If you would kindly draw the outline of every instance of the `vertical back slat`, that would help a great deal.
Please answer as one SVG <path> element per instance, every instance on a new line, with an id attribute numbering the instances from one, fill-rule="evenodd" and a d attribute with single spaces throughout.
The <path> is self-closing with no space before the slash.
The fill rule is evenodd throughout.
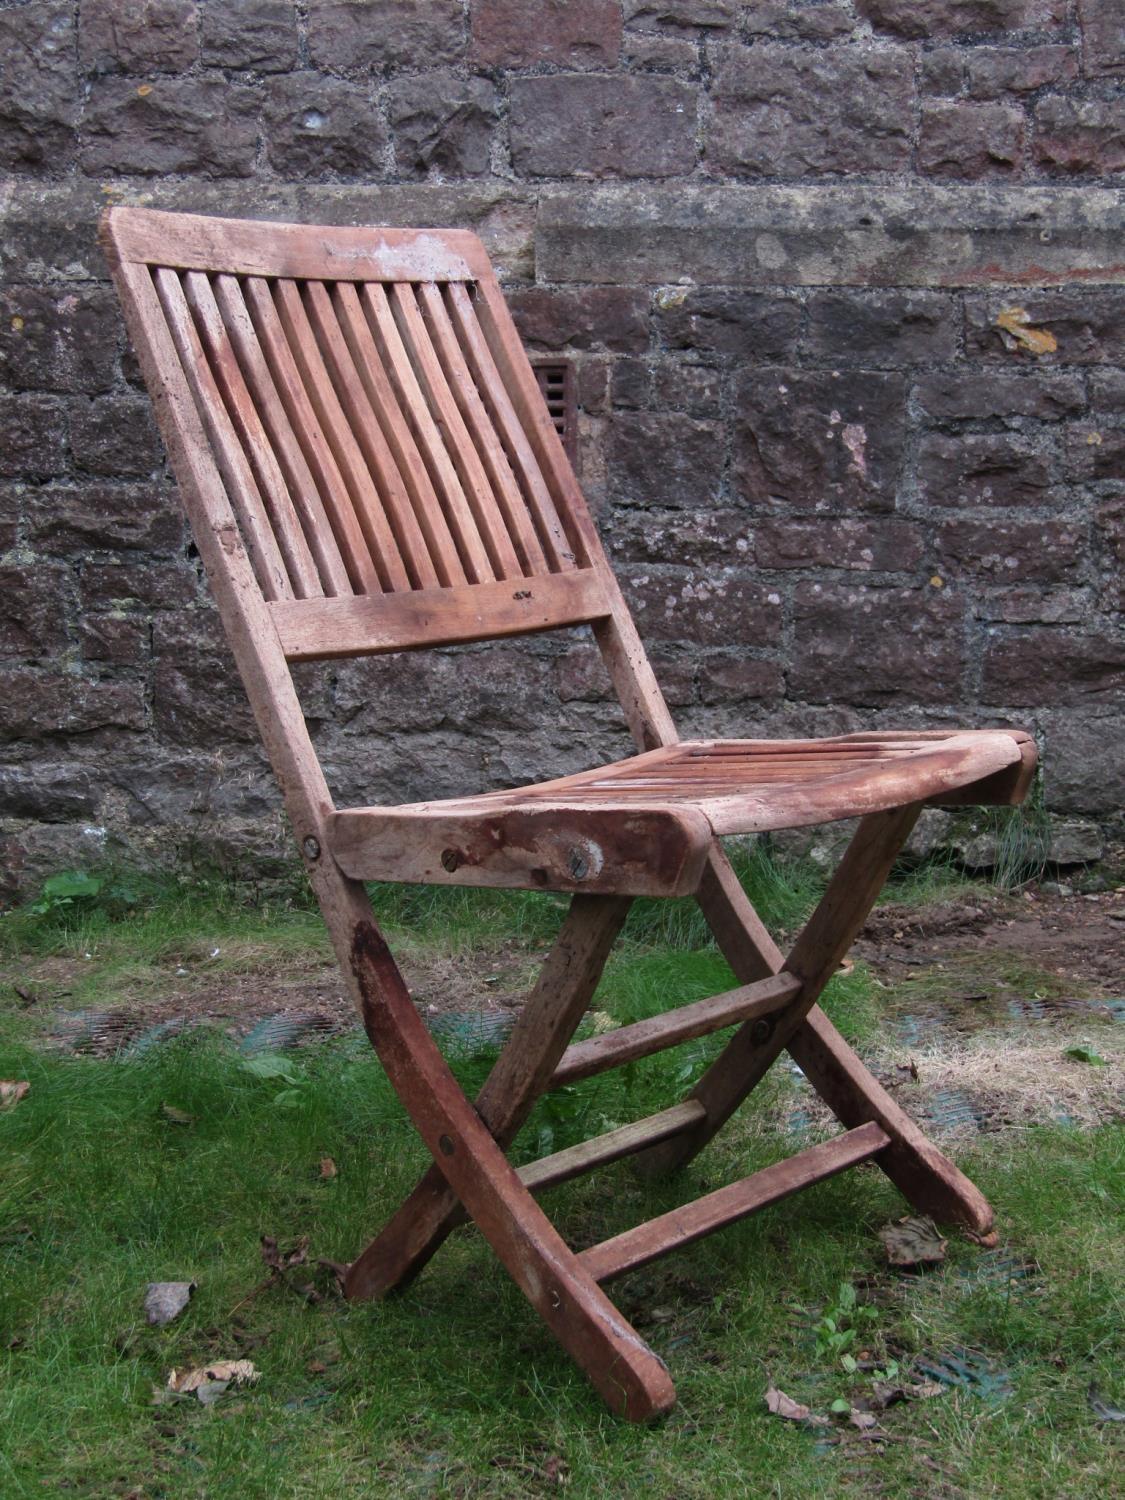
<path id="1" fill-rule="evenodd" d="M 235 277 L 216 277 L 221 304 L 224 296 L 232 303 L 244 302 L 283 404 L 291 428 L 300 445 L 327 514 L 354 592 L 383 592 L 378 573 L 329 442 L 320 425 L 310 395 L 302 379 L 271 294 L 270 284 L 263 278 L 247 277 L 241 287 Z"/>
<path id="2" fill-rule="evenodd" d="M 575 566 L 574 552 L 556 509 L 555 503 L 479 324 L 472 301 L 466 288 L 458 283 L 447 287 L 448 304 L 453 324 L 482 399 L 501 437 L 513 469 L 518 478 L 551 571 L 559 572 Z"/>
<path id="3" fill-rule="evenodd" d="M 402 411 L 368 324 L 356 287 L 349 283 L 338 283 L 334 289 L 333 302 L 349 349 L 361 377 L 368 400 L 378 415 L 391 451 L 410 495 L 417 521 L 426 539 L 431 559 L 441 586 L 456 586 L 467 582 L 466 572 L 429 474 L 409 425 Z"/>
<path id="4" fill-rule="evenodd" d="M 523 572 L 492 489 L 420 312 L 414 289 L 410 284 L 397 283 L 392 286 L 389 299 L 404 344 L 413 361 L 415 372 L 451 456 L 467 500 L 497 579 L 523 577 Z"/>
<path id="5" fill-rule="evenodd" d="M 372 333 L 380 350 L 428 468 L 470 582 L 494 582 L 495 574 L 472 512 L 442 438 L 436 426 L 401 337 L 384 285 L 367 281 L 362 288 L 362 301 Z"/>
<path id="6" fill-rule="evenodd" d="M 472 306 L 504 387 L 551 492 L 554 508 L 582 565 L 600 555 L 600 544 L 560 439 L 549 414 L 509 312 L 495 280 L 481 279 L 477 284 Z"/>
<path id="7" fill-rule="evenodd" d="M 295 282 L 281 278 L 272 287 L 278 315 L 321 427 L 330 444 L 337 467 L 350 497 L 352 510 L 358 521 L 385 592 L 395 592 L 412 587 L 384 506 L 362 454 L 355 435 L 336 394 Z"/>
<path id="8" fill-rule="evenodd" d="M 434 282 L 421 285 L 419 293 L 424 316 L 431 339 L 483 465 L 506 531 L 512 542 L 524 572 L 532 576 L 550 571 L 526 504 L 502 443 L 484 406 L 459 344 L 440 288 Z"/>
<path id="9" fill-rule="evenodd" d="M 202 305 L 205 298 L 212 303 L 238 360 L 244 378 L 298 514 L 310 548 L 316 560 L 324 593 L 334 596 L 353 592 L 349 575 L 312 474 L 290 422 L 236 280 L 231 276 L 218 275 L 213 286 L 203 273 L 189 273 L 185 279 L 190 296 L 194 294 Z"/>
<path id="10" fill-rule="evenodd" d="M 305 595 L 304 579 L 297 578 L 298 588 L 294 588 L 272 524 L 247 457 L 207 359 L 178 275 L 170 269 L 156 268 L 154 280 L 183 371 L 216 458 L 217 463 L 245 540 L 255 574 L 266 600 L 285 599 Z M 315 585 L 315 569 L 308 556 L 309 580 Z"/>
<path id="11" fill-rule="evenodd" d="M 334 387 L 378 491 L 378 500 L 383 506 L 414 589 L 438 586 L 439 580 L 407 488 L 344 335 L 328 289 L 322 281 L 306 282 L 304 292 L 306 311 Z"/>

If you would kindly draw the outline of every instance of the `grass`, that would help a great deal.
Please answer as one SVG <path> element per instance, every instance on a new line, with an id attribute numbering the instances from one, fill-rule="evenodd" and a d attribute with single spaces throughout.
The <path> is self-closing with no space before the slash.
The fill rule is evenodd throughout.
<path id="1" fill-rule="evenodd" d="M 32 1090 L 0 1123 L 0 1495 L 180 1497 L 540 1496 L 566 1488 L 574 1496 L 1100 1496 L 1113 1491 L 1115 1426 L 1094 1421 L 1089 1389 L 1120 1405 L 1123 1252 L 1118 1213 L 1125 1191 L 1125 1131 L 1114 1125 L 1083 1131 L 1044 1127 L 980 1138 L 964 1163 L 996 1204 L 1010 1252 L 1034 1267 L 1026 1281 L 987 1281 L 978 1249 L 954 1238 L 946 1267 L 920 1278 L 888 1274 L 874 1230 L 903 1211 L 901 1199 L 873 1167 L 847 1174 L 620 1282 L 615 1295 L 671 1369 L 681 1400 L 668 1421 L 646 1430 L 615 1422 L 528 1309 L 473 1230 L 458 1232 L 412 1289 L 385 1304 L 308 1303 L 280 1286 L 261 1290 L 260 1234 L 287 1245 L 308 1234 L 313 1257 L 350 1257 L 411 1187 L 426 1158 L 367 1046 L 349 1036 L 290 1054 L 293 1079 L 255 1077 L 226 1037 L 199 1028 L 134 1060 L 98 1061 L 44 1050 L 31 1013 L 0 1001 L 0 1078 L 28 1078 Z M 220 950 L 206 983 L 326 951 L 317 920 L 300 902 L 252 908 L 227 888 L 158 891 L 120 911 L 74 906 L 0 921 L 11 975 L 19 962 L 78 965 L 76 1005 L 116 999 L 137 981 L 159 986 L 170 964 Z M 962 1390 L 887 1410 L 879 1449 L 841 1422 L 826 1438 L 767 1414 L 762 1396 L 769 1382 L 818 1411 L 871 1392 L 871 1376 L 817 1347 L 815 1326 L 846 1286 L 857 1288 L 866 1353 L 883 1365 L 970 1348 L 1009 1383 L 998 1397 Z M 549 1205 L 572 1243 L 587 1243 L 779 1157 L 793 1078 L 777 1068 L 737 1124 L 674 1183 L 641 1187 L 623 1165 L 555 1191 Z M 618 1020 L 635 1019 L 731 982 L 688 908 L 640 903 L 596 1002 Z M 502 942 L 532 950 L 556 928 L 561 911 L 550 897 L 377 890 L 376 907 L 395 940 L 475 959 Z M 719 1043 L 710 1039 L 569 1089 L 542 1103 L 526 1132 L 526 1153 L 556 1148 L 667 1103 Z M 251 1358 L 262 1373 L 256 1386 L 228 1391 L 214 1407 L 151 1402 L 168 1371 L 220 1358 Z M 815 893 L 815 878 L 750 857 L 743 872 L 773 928 L 796 926 Z M 834 982 L 829 1005 L 838 1023 L 861 1043 L 877 1039 L 881 1013 L 860 965 Z M 148 1328 L 140 1311 L 146 1282 L 196 1279 L 190 1308 L 166 1329 Z M 453 1059 L 466 1088 L 482 1079 L 491 1059 L 482 1053 Z"/>

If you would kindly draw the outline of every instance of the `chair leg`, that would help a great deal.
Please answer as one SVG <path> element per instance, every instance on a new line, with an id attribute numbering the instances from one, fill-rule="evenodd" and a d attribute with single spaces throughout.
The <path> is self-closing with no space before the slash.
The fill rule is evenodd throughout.
<path id="1" fill-rule="evenodd" d="M 584 1370 L 614 1412 L 641 1422 L 668 1410 L 674 1402 L 674 1388 L 665 1366 L 621 1315 L 558 1234 L 508 1162 L 503 1151 L 457 1083 L 418 1014 L 386 945 L 372 920 L 354 923 L 349 964 L 367 1034 L 398 1094 L 447 1181 L 522 1291 L 572 1358 Z"/>
<path id="2" fill-rule="evenodd" d="M 840 1121 L 850 1128 L 875 1121 L 892 1137 L 892 1144 L 875 1159 L 913 1206 L 942 1220 L 961 1223 L 981 1234 L 990 1230 L 994 1217 L 985 1197 L 932 1143 L 882 1087 L 815 1004 L 795 1028 L 783 1013 L 768 1041 L 755 1045 L 751 1027 L 743 1027 L 709 1073 L 708 1116 L 705 1129 L 647 1153 L 637 1161 L 646 1172 L 667 1171 L 693 1157 L 746 1097 L 784 1046 Z M 761 923 L 722 851 L 717 848 L 708 865 L 698 898 L 722 952 L 742 983 L 794 966 L 797 948 L 788 962 Z M 906 809 L 907 823 L 884 824 L 888 836 L 879 865 L 884 874 L 863 870 L 870 853 L 858 857 L 857 841 L 850 846 L 832 884 L 853 898 L 841 958 L 862 926 L 918 811 Z M 800 1008 L 806 991 L 793 1003 Z"/>
<path id="3" fill-rule="evenodd" d="M 628 898 L 575 896 L 559 934 L 509 1040 L 476 1101 L 476 1112 L 503 1148 L 514 1138 L 546 1085 L 596 989 L 607 958 L 632 903 Z M 394 1216 L 349 1267 L 344 1286 L 349 1298 L 381 1297 L 412 1280 L 466 1215 L 460 1200 L 436 1164 L 428 1170 Z"/>

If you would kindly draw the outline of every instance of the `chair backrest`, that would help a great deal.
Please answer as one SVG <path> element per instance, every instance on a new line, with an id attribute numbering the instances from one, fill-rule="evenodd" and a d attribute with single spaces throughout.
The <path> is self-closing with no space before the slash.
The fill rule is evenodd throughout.
<path id="1" fill-rule="evenodd" d="M 344 656 L 516 634 L 604 618 L 612 611 L 604 556 L 570 465 L 481 245 L 474 235 L 458 231 L 335 228 L 220 219 L 116 207 L 103 218 L 103 240 L 133 324 L 145 324 L 154 399 L 178 385 L 189 392 L 198 422 L 179 425 L 178 479 L 188 493 L 204 471 L 223 488 L 256 579 L 289 661 Z"/>

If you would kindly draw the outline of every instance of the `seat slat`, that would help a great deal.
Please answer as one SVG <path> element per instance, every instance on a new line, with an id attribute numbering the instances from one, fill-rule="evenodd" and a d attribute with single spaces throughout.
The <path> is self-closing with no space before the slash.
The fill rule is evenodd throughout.
<path id="1" fill-rule="evenodd" d="M 365 393 L 383 428 L 384 435 L 409 494 L 419 528 L 425 538 L 431 562 L 439 585 L 454 587 L 469 581 L 453 536 L 422 455 L 369 326 L 356 287 L 339 283 L 333 290 L 332 301 L 353 360 L 363 383 Z"/>
<path id="2" fill-rule="evenodd" d="M 689 1100 L 670 1108 L 520 1167 L 516 1172 L 525 1187 L 535 1192 L 574 1178 L 598 1167 L 623 1158 L 688 1130 L 703 1118 L 705 1111 L 695 1100 Z"/>
<path id="3" fill-rule="evenodd" d="M 871 1159 L 890 1143 L 890 1137 L 878 1124 L 868 1123 L 815 1146 L 625 1232 L 582 1253 L 578 1259 L 599 1284 L 648 1263 L 812 1185 Z"/>
<path id="4" fill-rule="evenodd" d="M 452 282 L 445 291 L 453 325 L 483 401 L 491 415 L 518 480 L 551 572 L 559 572 L 582 565 L 560 519 L 553 496 L 502 379 L 478 321 L 472 301 L 465 287 Z"/>
<path id="5" fill-rule="evenodd" d="M 243 378 L 262 421 L 317 565 L 324 594 L 351 595 L 352 587 L 347 568 L 322 499 L 267 362 L 237 280 L 229 276 L 217 276 L 213 284 L 201 273 L 189 273 L 186 279 L 189 294 L 201 307 L 213 302 L 239 361 Z"/>
<path id="6" fill-rule="evenodd" d="M 471 583 L 492 582 L 495 574 L 458 476 L 424 395 L 399 331 L 386 290 L 381 284 L 364 283 L 361 292 L 361 301 L 371 330 L 430 475 L 467 578 Z"/>
<path id="7" fill-rule="evenodd" d="M 802 983 L 795 975 L 781 974 L 694 1002 L 569 1046 L 548 1084 L 551 1089 L 609 1070 L 749 1019 L 767 1016 L 784 1007 L 799 991 Z"/>
<path id="8" fill-rule="evenodd" d="M 294 592 L 286 564 L 244 448 L 224 402 L 191 315 L 178 274 L 170 268 L 156 268 L 154 280 L 184 372 L 202 422 L 215 451 L 215 457 L 237 519 L 245 537 L 255 575 L 267 600 L 293 598 Z M 308 554 L 308 580 L 300 579 L 302 593 L 306 583 L 316 586 L 315 568 Z"/>
<path id="9" fill-rule="evenodd" d="M 484 467 L 506 531 L 517 553 L 521 571 L 528 575 L 542 574 L 550 570 L 503 445 L 486 410 L 460 347 L 440 288 L 432 283 L 421 285 L 419 294 L 426 325 L 448 381 Z"/>
<path id="10" fill-rule="evenodd" d="M 246 278 L 241 287 L 236 278 L 220 276 L 216 280 L 222 306 L 224 296 L 230 305 L 244 299 L 290 423 L 318 489 L 348 575 L 351 590 L 357 593 L 379 593 L 383 591 L 377 568 L 366 541 L 330 443 L 322 427 L 273 300 L 270 283 L 261 278 Z"/>
<path id="11" fill-rule="evenodd" d="M 298 285 L 290 280 L 277 280 L 273 285 L 273 298 L 279 318 L 321 428 L 326 437 L 371 558 L 378 573 L 381 592 L 395 592 L 411 587 L 411 579 L 388 519 L 388 513 L 360 447 L 357 434 L 344 411 L 307 314 Z"/>
<path id="12" fill-rule="evenodd" d="M 458 475 L 462 489 L 496 578 L 503 579 L 523 576 L 523 571 L 476 448 L 470 436 L 419 308 L 414 289 L 410 284 L 395 283 L 391 288 L 389 299 L 404 345 L 412 359 L 419 384 L 424 392 Z"/>

